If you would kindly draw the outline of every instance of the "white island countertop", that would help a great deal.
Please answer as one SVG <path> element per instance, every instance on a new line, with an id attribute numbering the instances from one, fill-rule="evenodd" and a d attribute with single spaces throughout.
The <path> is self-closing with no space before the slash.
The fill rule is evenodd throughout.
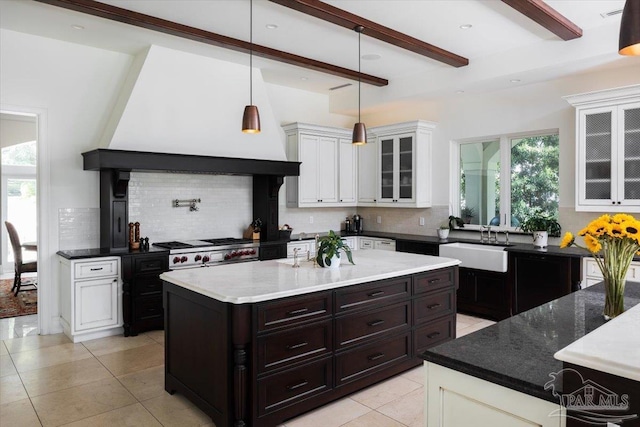
<path id="1" fill-rule="evenodd" d="M 455 259 L 397 252 L 373 250 L 363 250 L 352 253 L 355 265 L 349 264 L 346 255 L 341 254 L 341 266 L 337 269 L 313 267 L 313 263 L 303 259 L 299 261 L 300 268 L 292 268 L 293 259 L 284 259 L 234 264 L 169 271 L 159 276 L 163 280 L 223 302 L 236 304 L 253 303 L 304 294 L 428 271 L 459 265 L 460 261 Z"/>
<path id="2" fill-rule="evenodd" d="M 555 359 L 637 381 L 640 381 L 640 303 L 554 354 Z"/>

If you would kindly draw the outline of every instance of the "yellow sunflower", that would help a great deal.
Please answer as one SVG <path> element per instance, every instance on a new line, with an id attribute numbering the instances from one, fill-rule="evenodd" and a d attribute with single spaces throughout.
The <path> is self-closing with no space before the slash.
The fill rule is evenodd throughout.
<path id="1" fill-rule="evenodd" d="M 584 236 L 589 232 L 589 228 L 587 227 L 584 228 L 578 232 L 579 237 L 580 236 Z"/>
<path id="2" fill-rule="evenodd" d="M 614 222 L 611 223 L 607 225 L 607 230 L 606 234 L 611 237 L 614 238 L 622 238 L 626 236 L 626 232 L 624 227 L 620 224 L 618 224 Z"/>
<path id="3" fill-rule="evenodd" d="M 585 243 L 587 247 L 587 248 L 590 252 L 595 253 L 599 252 L 602 248 L 602 246 L 599 240 L 593 236 L 589 235 L 588 235 L 586 236 L 585 237 Z"/>
<path id="4" fill-rule="evenodd" d="M 624 232 L 625 236 L 630 238 L 640 243 L 640 222 L 639 222 L 631 217 L 632 219 L 624 222 L 620 224 L 620 226 Z"/>
<path id="5" fill-rule="evenodd" d="M 570 246 L 574 243 L 575 239 L 575 238 L 571 232 L 567 232 L 563 238 L 560 245 L 560 248 L 565 248 Z"/>
<path id="6" fill-rule="evenodd" d="M 612 217 L 612 222 L 614 222 L 618 224 L 620 224 L 627 221 L 633 221 L 636 219 L 632 216 L 627 214 L 617 214 Z"/>
<path id="7" fill-rule="evenodd" d="M 589 235 L 598 237 L 606 234 L 608 228 L 609 222 L 600 217 L 588 224 L 587 229 Z"/>

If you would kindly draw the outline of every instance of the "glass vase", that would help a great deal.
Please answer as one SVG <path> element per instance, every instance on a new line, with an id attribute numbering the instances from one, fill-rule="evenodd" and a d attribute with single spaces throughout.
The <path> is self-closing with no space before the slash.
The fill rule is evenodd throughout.
<path id="1" fill-rule="evenodd" d="M 624 275 L 616 274 L 613 277 L 605 278 L 604 282 L 605 288 L 605 304 L 603 313 L 605 320 L 609 320 L 621 314 L 624 310 L 624 290 L 626 281 L 624 277 L 626 276 L 626 270 Z"/>

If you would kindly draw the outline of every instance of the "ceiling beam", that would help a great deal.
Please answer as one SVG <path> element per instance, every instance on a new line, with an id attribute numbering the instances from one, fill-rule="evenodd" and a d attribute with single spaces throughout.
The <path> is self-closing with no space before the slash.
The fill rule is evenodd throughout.
<path id="1" fill-rule="evenodd" d="M 293 54 L 240 40 L 170 21 L 92 0 L 34 0 L 36 1 L 95 16 L 195 41 L 248 54 L 250 50 L 256 56 L 348 79 L 356 80 L 376 86 L 387 86 L 389 80 L 367 74 Z"/>
<path id="2" fill-rule="evenodd" d="M 331 23 L 352 30 L 359 26 L 365 27 L 363 34 L 444 63 L 456 67 L 468 66 L 468 59 L 382 25 L 317 0 L 270 0 L 270 1 Z"/>
<path id="3" fill-rule="evenodd" d="M 541 0 L 501 0 L 505 3 L 566 41 L 581 37 L 583 30 L 571 21 Z"/>

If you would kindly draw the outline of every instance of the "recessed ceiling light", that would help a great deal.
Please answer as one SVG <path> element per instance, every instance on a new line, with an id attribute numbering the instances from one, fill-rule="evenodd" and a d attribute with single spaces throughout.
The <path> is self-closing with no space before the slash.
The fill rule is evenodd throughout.
<path id="1" fill-rule="evenodd" d="M 377 54 L 366 54 L 361 56 L 361 59 L 366 60 L 379 60 L 381 57 L 381 55 Z"/>
<path id="2" fill-rule="evenodd" d="M 300 80 L 302 81 L 306 81 L 309 79 L 306 77 L 301 77 Z"/>
<path id="3" fill-rule="evenodd" d="M 84 30 L 85 28 L 84 26 L 80 25 L 73 25 L 70 27 L 76 30 Z"/>
<path id="4" fill-rule="evenodd" d="M 474 26 L 471 24 L 462 24 L 464 25 L 460 25 L 459 28 L 463 30 L 467 30 L 472 28 Z"/>
<path id="5" fill-rule="evenodd" d="M 278 25 L 274 24 L 267 24 L 266 27 L 268 29 L 277 29 L 278 27 Z"/>
<path id="6" fill-rule="evenodd" d="M 464 90 L 458 90 L 454 93 L 459 94 L 465 93 L 464 92 Z"/>
<path id="7" fill-rule="evenodd" d="M 518 83 L 522 81 L 519 79 L 511 79 L 510 82 L 513 83 Z"/>

